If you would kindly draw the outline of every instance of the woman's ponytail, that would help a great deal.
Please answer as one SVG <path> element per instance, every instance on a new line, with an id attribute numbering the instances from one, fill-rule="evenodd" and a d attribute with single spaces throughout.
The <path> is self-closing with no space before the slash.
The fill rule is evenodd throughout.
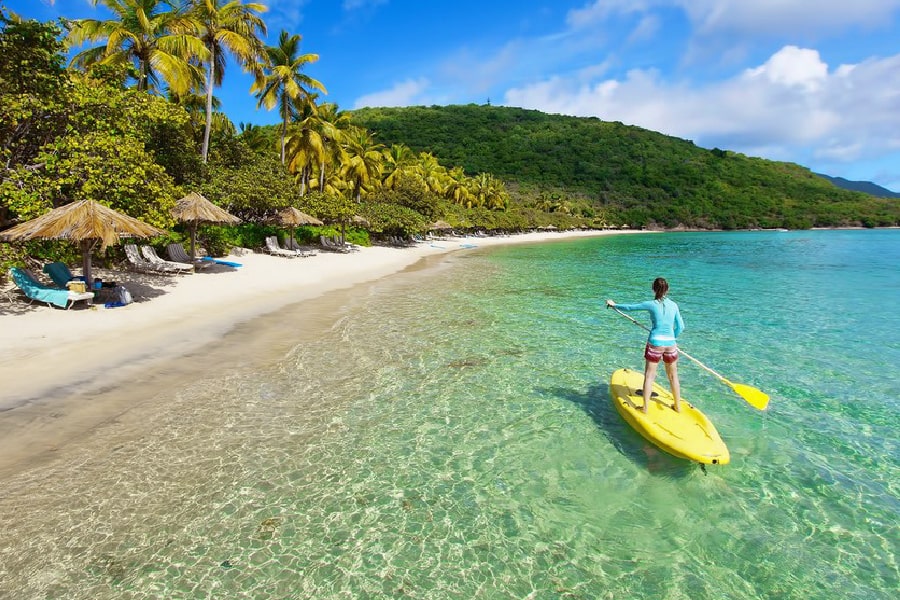
<path id="1" fill-rule="evenodd" d="M 663 277 L 659 277 L 654 280 L 652 288 L 655 294 L 655 300 L 660 301 L 667 295 L 669 288 L 667 281 Z"/>

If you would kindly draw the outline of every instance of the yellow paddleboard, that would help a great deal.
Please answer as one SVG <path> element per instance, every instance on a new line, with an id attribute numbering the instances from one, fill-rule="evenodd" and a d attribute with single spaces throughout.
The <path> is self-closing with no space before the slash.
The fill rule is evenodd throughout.
<path id="1" fill-rule="evenodd" d="M 711 421 L 699 410 L 682 398 L 679 413 L 673 410 L 674 397 L 654 381 L 648 414 L 643 414 L 643 373 L 627 369 L 619 369 L 612 374 L 610 382 L 610 394 L 614 405 L 623 419 L 643 437 L 662 450 L 674 456 L 706 464 L 721 465 L 728 464 L 730 460 L 729 452 Z M 662 372 L 658 376 L 666 376 Z"/>

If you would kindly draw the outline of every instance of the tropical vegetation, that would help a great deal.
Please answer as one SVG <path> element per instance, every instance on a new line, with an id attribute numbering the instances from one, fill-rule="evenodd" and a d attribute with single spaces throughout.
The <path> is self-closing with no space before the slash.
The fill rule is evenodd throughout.
<path id="1" fill-rule="evenodd" d="M 438 219 L 460 229 L 521 230 L 542 227 L 692 227 L 707 228 L 896 225 L 900 220 L 897 203 L 839 189 L 799 166 L 751 158 L 616 123 L 491 106 L 420 107 L 347 111 L 320 99 L 327 87 L 305 72 L 319 55 L 301 52 L 302 35 L 282 30 L 274 47 L 263 44 L 265 4 L 240 0 L 89 0 L 108 9 L 111 19 L 62 20 L 59 24 L 20 19 L 0 5 L 0 229 L 76 200 L 92 199 L 182 236 L 170 213 L 175 200 L 196 190 L 245 221 L 237 227 L 208 227 L 200 236 L 210 250 L 223 252 L 231 245 L 262 247 L 264 237 L 279 232 L 271 218 L 290 205 L 325 220 L 324 229 L 304 228 L 298 233 L 310 239 L 340 231 L 362 244 L 379 235 L 410 235 L 425 232 Z M 278 110 L 279 125 L 232 124 L 214 93 L 224 82 L 228 61 L 253 74 L 252 90 L 261 108 Z M 0 244 L 0 263 L 9 264 L 30 255 L 66 253 L 65 244 L 37 241 L 24 248 Z"/>
<path id="2" fill-rule="evenodd" d="M 415 152 L 430 151 L 444 163 L 471 173 L 490 173 L 506 182 L 517 205 L 552 213 L 576 214 L 611 224 L 656 228 L 798 228 L 854 226 L 890 226 L 900 223 L 900 202 L 842 189 L 800 165 L 755 158 L 724 150 L 699 148 L 692 142 L 616 122 L 549 114 L 518 108 L 470 105 L 393 108 L 369 108 L 352 111 L 353 122 L 370 130 L 384 144 L 404 143 Z"/>
<path id="3" fill-rule="evenodd" d="M 316 101 L 326 87 L 303 72 L 318 56 L 299 52 L 301 36 L 281 32 L 277 46 L 262 44 L 264 4 L 237 1 L 199 0 L 177 3 L 164 0 L 91 0 L 106 7 L 115 18 L 44 23 L 23 20 L 0 6 L 0 107 L 0 229 L 76 200 L 91 198 L 160 227 L 179 231 L 169 212 L 177 199 L 190 191 L 199 191 L 244 220 L 240 227 L 206 229 L 208 247 L 223 251 L 231 244 L 261 246 L 264 237 L 277 231 L 271 219 L 278 210 L 293 205 L 328 221 L 323 233 L 348 232 L 358 242 L 369 243 L 368 232 L 411 234 L 426 230 L 429 220 L 410 206 L 427 207 L 429 217 L 437 215 L 444 190 L 439 175 L 445 171 L 432 155 L 411 156 L 408 149 L 383 147 L 335 105 Z M 253 87 L 261 107 L 276 108 L 282 122 L 279 129 L 229 122 L 212 91 L 224 82 L 226 54 L 256 77 Z M 65 245 L 42 241 L 23 249 L 2 244 L 6 264 L 28 253 L 65 252 Z M 363 215 L 356 222 L 368 222 L 366 232 L 353 231 L 353 217 Z M 305 234 L 314 240 L 321 231 L 309 229 Z M 70 48 L 76 51 L 68 66 L 65 57 Z M 410 183 L 420 176 L 429 186 Z M 499 181 L 494 193 L 503 193 Z"/>

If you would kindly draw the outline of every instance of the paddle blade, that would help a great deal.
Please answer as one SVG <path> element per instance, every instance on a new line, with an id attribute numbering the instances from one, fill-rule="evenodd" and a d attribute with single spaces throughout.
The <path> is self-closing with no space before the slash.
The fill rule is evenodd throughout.
<path id="1" fill-rule="evenodd" d="M 765 410 L 769 402 L 769 396 L 763 392 L 753 387 L 744 384 L 727 382 L 735 392 L 746 400 L 750 405 L 759 410 Z"/>

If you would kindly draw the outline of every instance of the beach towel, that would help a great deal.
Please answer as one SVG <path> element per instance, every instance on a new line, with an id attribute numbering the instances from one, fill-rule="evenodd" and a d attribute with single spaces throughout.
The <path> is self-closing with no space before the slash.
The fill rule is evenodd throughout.
<path id="1" fill-rule="evenodd" d="M 52 288 L 42 284 L 34 279 L 24 270 L 17 268 L 10 269 L 15 283 L 25 294 L 29 298 L 52 304 L 62 308 L 66 308 L 70 298 L 68 290 Z"/>
<path id="2" fill-rule="evenodd" d="M 234 268 L 239 268 L 244 266 L 240 263 L 216 259 L 209 257 L 202 257 L 200 260 L 207 262 L 210 262 L 227 266 Z"/>
<path id="3" fill-rule="evenodd" d="M 76 279 L 67 266 L 67 265 L 61 262 L 53 262 L 44 265 L 43 270 L 59 288 L 65 289 L 69 281 Z"/>

